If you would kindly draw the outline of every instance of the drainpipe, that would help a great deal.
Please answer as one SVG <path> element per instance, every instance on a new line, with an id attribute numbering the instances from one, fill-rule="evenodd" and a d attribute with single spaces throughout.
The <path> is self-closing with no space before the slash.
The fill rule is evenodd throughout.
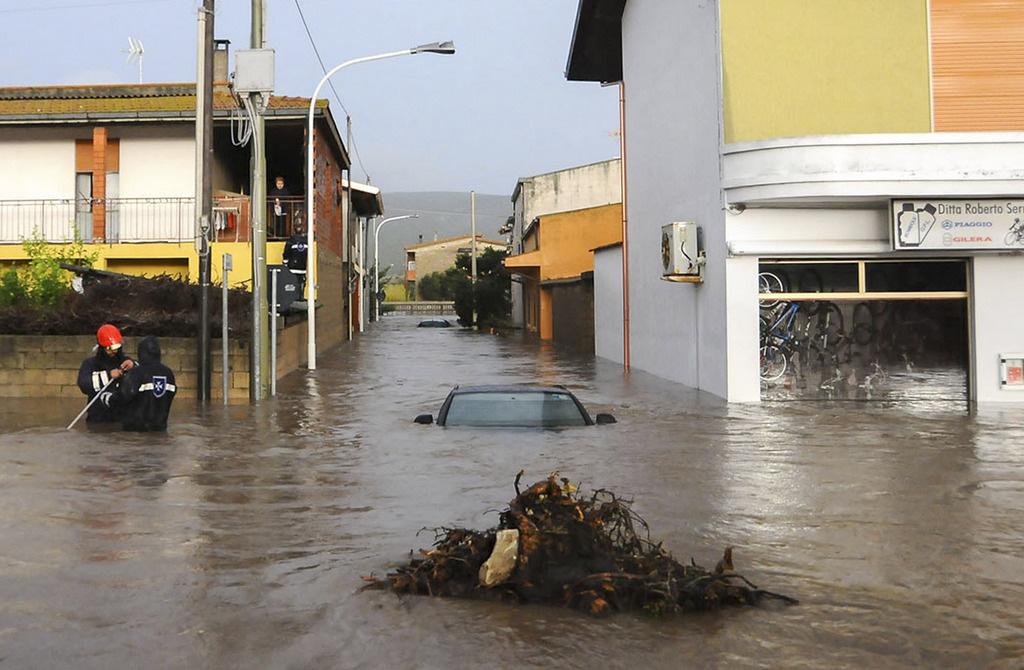
<path id="1" fill-rule="evenodd" d="M 628 373 L 631 367 L 630 358 L 630 317 L 628 215 L 626 155 L 625 91 L 624 82 L 619 81 L 620 139 L 620 169 L 621 191 L 622 227 L 622 286 L 623 296 L 622 300 L 623 314 L 623 364 L 624 372 Z"/>

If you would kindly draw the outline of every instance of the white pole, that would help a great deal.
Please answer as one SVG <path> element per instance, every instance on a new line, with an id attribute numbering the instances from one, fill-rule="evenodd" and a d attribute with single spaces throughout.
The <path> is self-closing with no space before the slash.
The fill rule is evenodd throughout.
<path id="1" fill-rule="evenodd" d="M 386 224 L 395 221 L 413 218 L 419 218 L 419 214 L 412 214 L 386 218 L 376 224 L 374 228 L 374 245 L 375 275 L 374 290 L 375 296 L 379 294 L 379 278 L 380 274 L 379 261 L 379 237 L 380 229 Z M 375 303 L 375 320 L 379 320 L 379 299 Z"/>
<path id="2" fill-rule="evenodd" d="M 229 405 L 230 371 L 229 348 L 229 272 L 232 268 L 232 255 L 225 252 L 222 256 L 222 379 L 223 405 Z"/>
<path id="3" fill-rule="evenodd" d="M 365 279 L 366 271 L 365 234 L 366 217 L 358 217 L 358 236 L 359 272 L 359 333 L 365 332 L 366 312 L 364 308 L 368 305 L 366 293 L 366 283 Z"/>
<path id="4" fill-rule="evenodd" d="M 271 397 L 276 397 L 277 367 L 277 331 L 278 309 L 278 274 L 280 270 L 276 268 L 272 270 L 271 306 L 270 341 L 271 393 Z"/>
<path id="5" fill-rule="evenodd" d="M 314 116 L 318 97 L 322 88 L 335 73 L 346 67 L 360 63 L 413 54 L 415 49 L 404 50 L 350 60 L 342 63 L 328 71 L 320 80 L 311 98 L 308 114 L 307 135 L 307 186 L 306 191 L 308 244 L 307 255 L 307 326 L 308 331 L 307 352 L 308 358 L 307 369 L 316 370 L 315 293 L 317 270 L 314 250 L 316 229 L 314 214 Z"/>

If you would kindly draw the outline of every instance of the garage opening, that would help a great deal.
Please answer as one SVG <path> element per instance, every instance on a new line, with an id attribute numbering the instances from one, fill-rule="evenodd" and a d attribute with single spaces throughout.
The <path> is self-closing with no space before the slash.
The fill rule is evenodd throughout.
<path id="1" fill-rule="evenodd" d="M 760 363 L 761 395 L 763 400 L 967 400 L 969 367 L 967 261 L 956 259 L 900 260 L 763 260 L 759 268 Z"/>

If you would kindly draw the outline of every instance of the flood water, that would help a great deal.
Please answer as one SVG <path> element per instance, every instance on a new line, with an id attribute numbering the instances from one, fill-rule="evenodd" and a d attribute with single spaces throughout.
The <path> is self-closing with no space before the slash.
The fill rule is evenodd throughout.
<path id="1" fill-rule="evenodd" d="M 168 436 L 62 430 L 82 405 L 76 401 L 2 401 L 0 427 L 0 668 L 235 667 L 301 668 L 676 667 L 1022 667 L 1024 655 L 1024 413 L 1017 409 L 970 411 L 965 404 L 780 403 L 735 407 L 640 373 L 624 380 L 618 368 L 505 338 L 452 330 L 415 329 L 415 320 L 395 317 L 325 357 L 316 373 L 298 372 L 280 382 L 278 399 L 264 405 L 198 410 L 187 400 L 176 404 Z M 635 498 L 635 507 L 678 558 L 712 566 L 731 544 L 737 569 L 760 586 L 799 597 L 798 607 L 731 610 L 656 619 L 626 613 L 601 621 L 558 608 L 419 598 L 360 591 L 362 574 L 381 573 L 433 538 L 417 530 L 442 525 L 491 526 L 513 493 L 512 480 L 521 467 L 530 482 L 556 469 L 588 488 L 606 487 Z M 448 429 L 411 423 L 416 413 L 435 412 L 452 384 L 527 381 L 567 384 L 594 411 L 614 412 L 618 425 L 551 431 Z"/>

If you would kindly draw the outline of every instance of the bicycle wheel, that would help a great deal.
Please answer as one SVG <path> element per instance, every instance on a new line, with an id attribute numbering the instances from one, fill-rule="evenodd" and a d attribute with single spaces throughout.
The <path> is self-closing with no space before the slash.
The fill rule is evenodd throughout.
<path id="1" fill-rule="evenodd" d="M 823 289 L 823 281 L 819 272 L 813 268 L 809 268 L 800 273 L 798 280 L 798 287 L 800 292 L 805 293 L 820 293 Z"/>
<path id="2" fill-rule="evenodd" d="M 765 346 L 760 348 L 760 379 L 765 382 L 772 382 L 776 381 L 784 376 L 787 368 L 788 364 L 785 354 L 776 344 Z"/>
<path id="3" fill-rule="evenodd" d="M 1008 246 L 1014 245 L 1019 243 L 1022 239 L 1021 230 L 1017 230 L 1016 226 L 1009 231 L 1008 231 L 1004 238 L 1004 243 Z"/>
<path id="4" fill-rule="evenodd" d="M 854 307 L 853 314 L 853 327 L 851 332 L 851 336 L 854 342 L 859 345 L 865 346 L 871 343 L 875 337 L 874 317 L 870 305 L 866 302 L 861 302 Z"/>
<path id="5" fill-rule="evenodd" d="M 779 299 L 766 298 L 762 296 L 785 292 L 785 287 L 781 278 L 776 274 L 769 272 L 761 272 L 758 276 L 759 287 L 760 305 L 761 309 L 769 309 L 779 304 Z"/>
<path id="6" fill-rule="evenodd" d="M 833 302 L 823 302 L 817 312 L 818 320 L 818 335 L 830 339 L 835 337 L 845 332 L 843 315 L 839 305 Z"/>

